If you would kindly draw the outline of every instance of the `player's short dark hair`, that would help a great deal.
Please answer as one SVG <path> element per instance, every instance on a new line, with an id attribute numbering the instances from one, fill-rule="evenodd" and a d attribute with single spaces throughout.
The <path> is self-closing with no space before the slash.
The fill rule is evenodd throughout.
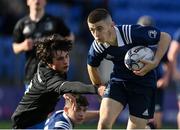
<path id="1" fill-rule="evenodd" d="M 81 106 L 85 107 L 89 106 L 89 103 L 86 97 L 80 94 L 73 94 L 73 95 L 76 99 L 76 101 L 77 107 Z M 69 99 L 66 99 L 65 101 L 65 105 L 71 104 L 72 106 L 72 104 Z"/>
<path id="2" fill-rule="evenodd" d="M 55 52 L 59 50 L 66 51 L 70 51 L 72 48 L 72 42 L 68 40 L 64 39 L 64 38 L 57 34 L 52 34 L 54 35 L 47 36 L 40 38 L 36 39 L 34 43 L 35 44 L 36 54 L 36 55 L 38 59 L 43 61 L 45 63 L 52 63 L 52 58 L 54 57 L 53 52 Z"/>
<path id="3" fill-rule="evenodd" d="M 87 22 L 94 23 L 98 22 L 107 18 L 108 17 L 110 17 L 110 13 L 108 12 L 109 11 L 103 8 L 99 8 L 97 9 L 96 9 L 89 13 L 91 14 L 88 15 Z"/>

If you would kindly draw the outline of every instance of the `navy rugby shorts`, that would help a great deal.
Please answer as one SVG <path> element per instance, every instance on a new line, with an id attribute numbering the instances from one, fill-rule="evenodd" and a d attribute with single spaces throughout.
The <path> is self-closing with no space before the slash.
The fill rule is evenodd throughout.
<path id="1" fill-rule="evenodd" d="M 154 86 L 150 87 L 147 87 L 143 85 L 143 84 L 124 81 L 110 81 L 105 91 L 104 96 L 104 97 L 113 99 L 121 103 L 124 107 L 125 108 L 127 104 L 128 106 L 130 115 L 134 115 L 133 116 L 145 119 L 149 119 L 153 118 L 155 106 L 155 91 L 156 91 Z"/>

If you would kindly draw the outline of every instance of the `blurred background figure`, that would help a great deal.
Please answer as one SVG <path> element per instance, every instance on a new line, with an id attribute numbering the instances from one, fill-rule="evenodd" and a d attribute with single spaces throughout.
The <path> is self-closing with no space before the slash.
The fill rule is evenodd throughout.
<path id="1" fill-rule="evenodd" d="M 36 72 L 38 62 L 39 62 L 35 55 L 34 42 L 33 44 L 34 39 L 56 33 L 60 34 L 61 36 L 73 41 L 74 41 L 74 37 L 67 26 L 65 24 L 63 20 L 61 19 L 45 13 L 46 0 L 26 0 L 27 4 L 29 8 L 29 14 L 18 21 L 14 28 L 13 35 L 13 50 L 15 54 L 20 54 L 18 53 L 25 52 L 26 54 L 25 76 L 24 80 L 26 88 L 30 81 L 33 77 L 35 72 Z"/>
<path id="2" fill-rule="evenodd" d="M 157 86 L 155 102 L 155 108 L 154 119 L 150 120 L 147 125 L 148 126 L 151 128 L 155 128 L 160 129 L 162 126 L 162 120 L 164 107 L 163 102 L 164 104 L 164 95 L 165 87 L 168 85 L 169 81 L 169 71 L 167 71 L 167 64 L 168 60 L 167 59 L 167 55 L 165 55 L 161 61 L 161 62 L 156 69 L 157 81 Z M 137 24 L 139 24 L 143 26 L 156 26 L 155 21 L 151 16 L 145 15 L 143 16 L 142 16 L 138 19 Z M 156 48 L 156 47 L 152 47 L 152 48 L 155 52 Z"/>
<path id="3" fill-rule="evenodd" d="M 174 82 L 175 83 L 177 96 L 178 107 L 177 122 L 179 130 L 180 128 L 180 29 L 178 29 L 175 33 L 172 41 L 170 45 L 170 48 L 168 52 L 168 58 L 170 62 L 170 66 L 171 76 Z"/>

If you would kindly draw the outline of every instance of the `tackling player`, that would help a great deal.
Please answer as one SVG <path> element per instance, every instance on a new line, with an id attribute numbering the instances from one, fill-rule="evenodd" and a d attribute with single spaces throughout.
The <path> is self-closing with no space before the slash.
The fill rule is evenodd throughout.
<path id="1" fill-rule="evenodd" d="M 44 128 L 44 124 L 47 117 L 49 113 L 51 113 L 54 109 L 61 96 L 65 93 L 85 93 L 94 94 L 98 92 L 101 96 L 104 90 L 104 86 L 99 87 L 94 85 L 89 85 L 79 82 L 71 82 L 67 81 L 67 73 L 69 66 L 69 52 L 72 47 L 72 43 L 64 39 L 58 35 L 50 36 L 38 39 L 35 43 L 37 57 L 41 60 L 38 65 L 37 71 L 30 83 L 21 100 L 15 111 L 12 116 L 13 128 L 20 129 L 40 129 Z"/>

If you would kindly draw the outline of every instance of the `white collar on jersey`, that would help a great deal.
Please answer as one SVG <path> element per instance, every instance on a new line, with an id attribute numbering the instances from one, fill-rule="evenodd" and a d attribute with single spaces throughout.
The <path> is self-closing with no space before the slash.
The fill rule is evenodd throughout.
<path id="1" fill-rule="evenodd" d="M 65 112 L 63 112 L 63 115 L 66 120 L 67 120 L 70 125 L 70 129 L 73 129 L 73 126 L 71 121 L 68 116 L 67 116 Z"/>
<path id="2" fill-rule="evenodd" d="M 125 45 L 120 34 L 119 29 L 115 26 L 114 26 L 117 38 L 118 46 L 119 47 L 124 46 Z"/>

